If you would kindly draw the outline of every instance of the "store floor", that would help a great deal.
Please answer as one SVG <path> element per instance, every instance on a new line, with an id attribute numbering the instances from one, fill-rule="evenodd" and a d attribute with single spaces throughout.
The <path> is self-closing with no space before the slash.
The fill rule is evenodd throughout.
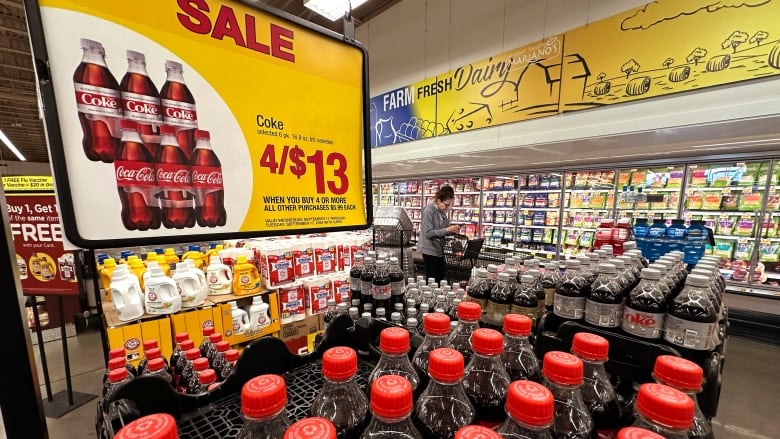
<path id="1" fill-rule="evenodd" d="M 718 414 L 713 423 L 716 439 L 775 439 L 780 433 L 780 418 L 777 414 L 780 391 L 780 382 L 777 378 L 777 366 L 780 362 L 780 346 L 760 343 L 731 336 L 728 342 L 722 390 Z M 94 329 L 89 329 L 77 336 L 68 339 L 71 359 L 71 368 L 74 390 L 99 395 L 104 368 L 99 333 Z M 58 419 L 46 418 L 51 439 L 83 439 L 95 437 L 94 422 L 96 399 Z M 55 393 L 65 388 L 64 374 L 60 341 L 45 344 L 52 384 L 52 389 Z M 45 387 L 41 384 L 41 395 L 45 398 Z M 36 347 L 35 359 L 40 364 L 38 352 Z M 39 381 L 43 383 L 42 374 L 39 369 Z M 0 437 L 6 436 L 0 427 Z"/>

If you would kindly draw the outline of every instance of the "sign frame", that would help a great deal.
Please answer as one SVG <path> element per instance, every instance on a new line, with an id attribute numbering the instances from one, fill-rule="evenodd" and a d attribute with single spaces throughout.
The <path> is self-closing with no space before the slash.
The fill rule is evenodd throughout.
<path id="1" fill-rule="evenodd" d="M 144 232 L 139 232 L 138 237 L 124 238 L 89 239 L 79 235 L 64 149 L 64 145 L 51 73 L 49 66 L 50 61 L 44 35 L 44 28 L 38 0 L 24 0 L 41 108 L 56 191 L 63 227 L 67 240 L 81 248 L 90 249 L 145 245 L 163 245 L 195 240 L 241 239 L 255 237 L 357 230 L 366 229 L 373 223 L 373 199 L 371 195 L 372 180 L 371 165 L 371 145 L 369 127 L 369 72 L 368 51 L 365 46 L 355 40 L 255 0 L 230 0 L 270 15 L 275 18 L 289 22 L 330 40 L 360 50 L 362 57 L 361 73 L 362 77 L 362 113 L 361 128 L 363 179 L 365 223 L 340 226 L 319 226 L 266 230 L 222 232 L 206 230 L 201 233 L 195 230 L 189 235 L 151 236 Z"/>

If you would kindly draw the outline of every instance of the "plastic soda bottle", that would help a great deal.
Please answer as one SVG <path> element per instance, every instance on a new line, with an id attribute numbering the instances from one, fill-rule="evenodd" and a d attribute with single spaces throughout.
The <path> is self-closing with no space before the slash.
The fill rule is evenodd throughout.
<path id="1" fill-rule="evenodd" d="M 382 354 L 380 359 L 376 366 L 369 376 L 368 385 L 371 389 L 371 384 L 377 379 L 385 375 L 395 375 L 403 377 L 411 384 L 412 388 L 416 391 L 420 383 L 420 377 L 413 367 L 408 357 L 408 353 L 410 348 L 410 338 L 408 330 L 398 327 L 384 328 L 380 333 L 380 350 Z M 447 324 L 449 327 L 449 320 L 447 317 Z"/>
<path id="2" fill-rule="evenodd" d="M 504 319 L 503 329 L 504 333 L 504 347 L 501 355 L 501 359 L 505 369 L 512 381 L 523 380 L 540 381 L 539 370 L 539 363 L 529 340 L 531 334 L 532 320 L 527 316 L 516 314 L 507 314 Z"/>
<path id="3" fill-rule="evenodd" d="M 654 366 L 653 375 L 657 383 L 666 385 L 681 391 L 689 396 L 695 404 L 695 408 L 693 425 L 688 432 L 689 439 L 714 439 L 711 425 L 702 413 L 698 403 L 696 394 L 702 390 L 703 375 L 703 371 L 701 367 L 695 363 L 684 358 L 668 355 L 658 356 Z"/>
<path id="4" fill-rule="evenodd" d="M 545 354 L 542 367 L 543 384 L 553 393 L 555 400 L 555 414 L 553 426 L 553 431 L 556 438 L 579 439 L 591 439 L 595 433 L 592 417 L 582 397 L 580 389 L 583 383 L 583 362 L 575 356 L 564 352 L 552 351 Z"/>
<path id="5" fill-rule="evenodd" d="M 608 360 L 609 344 L 606 339 L 598 335 L 585 332 L 580 332 L 574 335 L 571 351 L 583 362 L 584 381 L 581 390 L 583 399 L 589 410 L 599 437 L 614 437 L 620 426 L 620 421 L 622 417 L 622 412 L 616 393 L 609 380 L 604 364 Z"/>
<path id="6" fill-rule="evenodd" d="M 435 439 L 443 439 L 452 437 L 459 429 L 474 422 L 476 415 L 476 410 L 470 402 L 461 384 L 464 373 L 464 364 L 463 357 L 458 351 L 448 348 L 440 348 L 432 351 L 429 357 L 429 368 L 430 382 L 416 402 L 414 414 L 414 420 L 418 428 L 426 438 Z"/>
<path id="7" fill-rule="evenodd" d="M 325 418 L 334 425 L 336 433 L 342 438 L 357 438 L 367 425 L 369 420 L 368 411 L 368 401 L 365 395 L 360 389 L 355 378 L 357 371 L 357 354 L 353 349 L 346 347 L 334 347 L 325 351 L 322 358 L 322 371 L 324 382 L 322 389 L 312 403 L 310 411 L 311 416 Z"/>
<path id="8" fill-rule="evenodd" d="M 308 417 L 300 420 L 291 425 L 284 434 L 284 439 L 337 439 L 337 434 L 334 425 L 327 419 L 319 417 Z"/>
<path id="9" fill-rule="evenodd" d="M 524 380 L 519 380 L 511 383 L 508 392 L 506 408 L 508 418 L 496 431 L 504 438 L 517 439 L 553 439 L 551 427 L 554 413 L 554 398 L 551 392 L 541 384 Z"/>
<path id="10" fill-rule="evenodd" d="M 472 332 L 472 347 L 474 354 L 466 368 L 463 383 L 466 393 L 477 411 L 477 417 L 480 424 L 493 427 L 504 421 L 505 417 L 504 406 L 510 379 L 501 361 L 501 355 L 503 351 L 503 337 L 500 332 L 486 328 L 480 328 Z"/>
<path id="11" fill-rule="evenodd" d="M 695 404 L 689 396 L 673 388 L 658 383 L 649 383 L 641 386 L 637 395 L 636 404 L 636 413 L 637 417 L 634 425 L 659 434 L 667 439 L 688 439 L 688 430 L 693 426 L 693 421 L 695 409 Z"/>
<path id="12" fill-rule="evenodd" d="M 255 377 L 244 384 L 241 394 L 241 409 L 244 420 L 244 424 L 236 439 L 277 439 L 282 437 L 289 426 L 290 422 L 285 412 L 285 406 L 287 402 L 286 386 L 283 378 L 277 375 L 268 374 Z"/>

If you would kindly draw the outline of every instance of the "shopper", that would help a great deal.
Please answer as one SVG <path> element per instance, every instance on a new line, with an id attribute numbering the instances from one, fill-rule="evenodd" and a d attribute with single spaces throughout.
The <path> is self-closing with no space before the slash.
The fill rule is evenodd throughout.
<path id="1" fill-rule="evenodd" d="M 449 224 L 447 212 L 454 198 L 454 191 L 452 187 L 444 184 L 436 193 L 432 201 L 422 210 L 421 219 L 421 233 L 419 239 L 418 246 L 423 256 L 427 278 L 433 278 L 438 282 L 445 278 L 446 268 L 443 251 L 444 239 L 447 235 L 456 234 L 459 230 L 459 226 Z"/>

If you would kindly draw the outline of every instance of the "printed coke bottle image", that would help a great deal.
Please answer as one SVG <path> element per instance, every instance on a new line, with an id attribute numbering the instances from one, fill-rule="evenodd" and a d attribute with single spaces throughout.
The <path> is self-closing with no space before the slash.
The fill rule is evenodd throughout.
<path id="1" fill-rule="evenodd" d="M 195 196 L 195 211 L 197 224 L 202 227 L 225 226 L 227 216 L 224 206 L 224 195 L 222 171 L 221 164 L 210 143 L 210 132 L 201 130 L 196 130 L 195 136 L 197 140 L 196 146 L 190 158 L 192 177 L 192 184 Z"/>
<path id="2" fill-rule="evenodd" d="M 161 223 L 161 213 L 154 194 L 157 190 L 154 160 L 144 145 L 140 137 L 137 122 L 123 119 L 121 124 L 122 132 L 121 143 L 114 162 L 117 187 L 122 206 L 121 216 L 124 227 L 129 230 L 146 230 L 159 228 Z"/>
<path id="3" fill-rule="evenodd" d="M 119 85 L 105 63 L 105 50 L 100 42 L 87 39 L 81 39 L 81 47 L 83 51 L 82 61 L 74 72 L 73 79 L 79 120 L 82 128 L 83 136 L 82 145 L 87 158 L 92 161 L 113 162 L 119 148 L 121 135 L 119 124 L 122 114 Z"/>
<path id="4" fill-rule="evenodd" d="M 128 69 L 120 84 L 122 111 L 125 119 L 136 121 L 139 125 L 139 130 L 141 138 L 152 156 L 157 156 L 160 142 L 159 127 L 162 123 L 160 96 L 153 82 L 149 77 L 146 70 L 145 54 L 131 50 L 127 50 Z"/>
<path id="5" fill-rule="evenodd" d="M 175 137 L 176 129 L 169 125 L 163 125 L 160 129 L 162 137 L 158 154 L 156 160 L 156 176 L 161 209 L 162 223 L 166 228 L 174 228 L 179 229 L 193 227 L 195 223 L 194 199 L 190 166 Z"/>
<path id="6" fill-rule="evenodd" d="M 163 112 L 163 123 L 175 126 L 177 130 L 177 139 L 186 156 L 189 158 L 196 146 L 195 131 L 198 127 L 197 115 L 194 97 L 184 81 L 182 65 L 177 62 L 168 60 L 165 64 L 167 78 L 160 92 L 161 103 Z"/>

